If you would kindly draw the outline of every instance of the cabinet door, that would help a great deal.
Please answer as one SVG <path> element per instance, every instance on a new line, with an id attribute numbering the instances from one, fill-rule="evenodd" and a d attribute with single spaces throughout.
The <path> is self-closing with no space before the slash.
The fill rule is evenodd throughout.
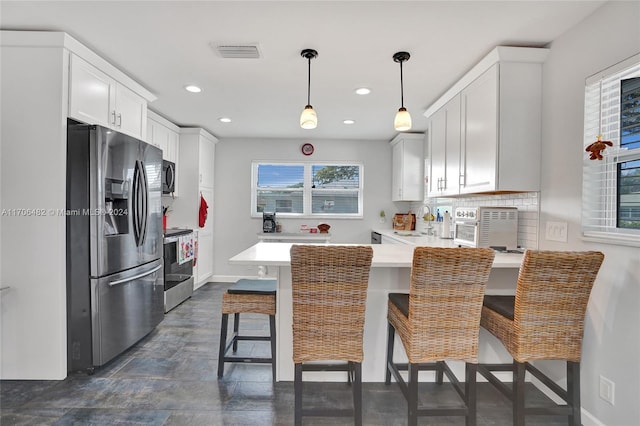
<path id="1" fill-rule="evenodd" d="M 199 162 L 200 175 L 199 180 L 199 186 L 202 187 L 213 188 L 214 182 L 214 178 L 213 174 L 214 170 L 214 144 L 208 139 L 201 137 L 199 144 L 200 151 Z"/>
<path id="2" fill-rule="evenodd" d="M 457 195 L 459 190 L 460 150 L 460 99 L 457 95 L 430 117 L 430 152 L 431 172 L 429 179 L 429 197 L 436 197 L 450 195 Z"/>
<path id="3" fill-rule="evenodd" d="M 117 84 L 116 88 L 115 105 L 115 128 L 119 131 L 140 139 L 145 139 L 146 128 L 147 104 L 144 98 L 124 86 Z"/>
<path id="4" fill-rule="evenodd" d="M 446 108 L 443 107 L 431 116 L 429 125 L 430 151 L 430 167 L 428 195 L 431 197 L 437 197 L 441 195 L 443 182 L 445 177 L 446 161 Z"/>
<path id="5" fill-rule="evenodd" d="M 399 201 L 403 200 L 403 178 L 402 174 L 403 164 L 403 140 L 392 146 L 392 201 Z"/>
<path id="6" fill-rule="evenodd" d="M 498 101 L 498 64 L 496 64 L 479 77 L 462 92 L 463 112 L 463 153 L 461 162 L 463 179 L 462 179 L 461 193 L 470 193 L 495 190 L 496 186 L 497 155 Z"/>
<path id="7" fill-rule="evenodd" d="M 80 121 L 90 124 L 95 124 L 107 127 L 113 127 L 115 120 L 114 112 L 110 107 L 115 97 L 115 81 L 85 61 L 74 55 L 71 55 L 70 78 L 69 116 Z"/>
<path id="8" fill-rule="evenodd" d="M 166 159 L 177 164 L 178 162 L 178 144 L 179 134 L 169 129 L 168 135 L 167 148 L 167 152 Z"/>

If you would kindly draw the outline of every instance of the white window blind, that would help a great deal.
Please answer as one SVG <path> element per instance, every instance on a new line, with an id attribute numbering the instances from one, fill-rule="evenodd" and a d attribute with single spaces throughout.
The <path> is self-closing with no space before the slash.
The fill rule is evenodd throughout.
<path id="1" fill-rule="evenodd" d="M 640 229 L 634 229 L 618 227 L 618 194 L 619 188 L 618 164 L 633 160 L 640 159 L 640 149 L 620 147 L 621 95 L 621 80 L 640 77 L 640 53 L 622 62 L 587 79 L 585 90 L 584 149 L 597 139 L 597 135 L 602 135 L 602 139 L 613 142 L 613 146 L 605 149 L 602 160 L 589 160 L 589 152 L 584 152 L 583 169 L 583 198 L 582 221 L 583 235 L 588 238 L 612 242 L 623 243 L 640 244 Z"/>
<path id="2" fill-rule="evenodd" d="M 363 168 L 362 164 L 344 163 L 271 163 L 254 161 L 252 165 L 252 217 L 261 217 L 263 212 L 275 212 L 279 217 L 350 218 L 363 218 Z"/>

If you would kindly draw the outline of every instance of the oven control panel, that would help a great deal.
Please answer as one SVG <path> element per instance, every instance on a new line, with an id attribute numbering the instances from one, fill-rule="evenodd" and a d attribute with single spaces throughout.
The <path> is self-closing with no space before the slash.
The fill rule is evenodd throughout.
<path id="1" fill-rule="evenodd" d="M 478 212 L 478 208 L 476 207 L 460 207 L 455 209 L 455 219 L 466 220 L 475 220 L 477 216 Z"/>

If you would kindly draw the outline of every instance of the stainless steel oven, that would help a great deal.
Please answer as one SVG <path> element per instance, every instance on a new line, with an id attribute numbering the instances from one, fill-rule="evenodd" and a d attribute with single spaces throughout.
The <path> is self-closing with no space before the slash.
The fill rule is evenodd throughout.
<path id="1" fill-rule="evenodd" d="M 190 229 L 168 229 L 165 231 L 164 246 L 164 285 L 165 313 L 169 311 L 187 299 L 192 295 L 194 286 L 193 271 L 193 231 Z"/>
<path id="2" fill-rule="evenodd" d="M 509 250 L 517 249 L 518 211 L 516 207 L 460 207 L 455 210 L 454 219 L 454 243 L 461 245 L 473 247 L 482 247 L 503 248 Z"/>

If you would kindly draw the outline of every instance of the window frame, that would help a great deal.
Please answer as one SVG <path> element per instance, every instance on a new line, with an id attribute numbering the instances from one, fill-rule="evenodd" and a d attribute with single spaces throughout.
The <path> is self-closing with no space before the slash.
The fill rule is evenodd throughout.
<path id="1" fill-rule="evenodd" d="M 360 162 L 342 161 L 271 161 L 253 160 L 251 166 L 251 218 L 262 218 L 262 212 L 257 212 L 258 200 L 258 188 L 257 184 L 258 176 L 258 167 L 261 165 L 304 166 L 304 180 L 302 189 L 303 203 L 303 213 L 276 212 L 276 218 L 296 218 L 301 219 L 305 218 L 324 219 L 363 219 L 364 215 L 363 209 L 364 201 L 364 164 Z M 313 166 L 356 166 L 359 170 L 359 183 L 358 188 L 354 189 L 320 188 L 312 188 L 313 184 L 313 177 L 312 170 Z M 356 192 L 358 196 L 358 213 L 312 213 L 313 191 L 320 193 L 324 191 L 341 192 Z"/>
<path id="2" fill-rule="evenodd" d="M 603 86 L 617 80 L 618 87 L 621 80 L 628 78 L 640 77 L 640 53 L 639 53 L 586 79 L 585 85 L 583 160 L 582 215 L 582 240 L 622 245 L 640 247 L 640 229 L 618 228 L 618 164 L 640 159 L 640 148 L 630 148 L 620 147 L 620 101 L 617 102 L 617 113 L 612 112 L 616 107 L 605 95 L 603 99 Z M 612 141 L 614 145 L 603 152 L 603 160 L 589 160 L 589 153 L 585 152 L 586 147 L 594 141 L 600 133 L 604 140 Z"/>

